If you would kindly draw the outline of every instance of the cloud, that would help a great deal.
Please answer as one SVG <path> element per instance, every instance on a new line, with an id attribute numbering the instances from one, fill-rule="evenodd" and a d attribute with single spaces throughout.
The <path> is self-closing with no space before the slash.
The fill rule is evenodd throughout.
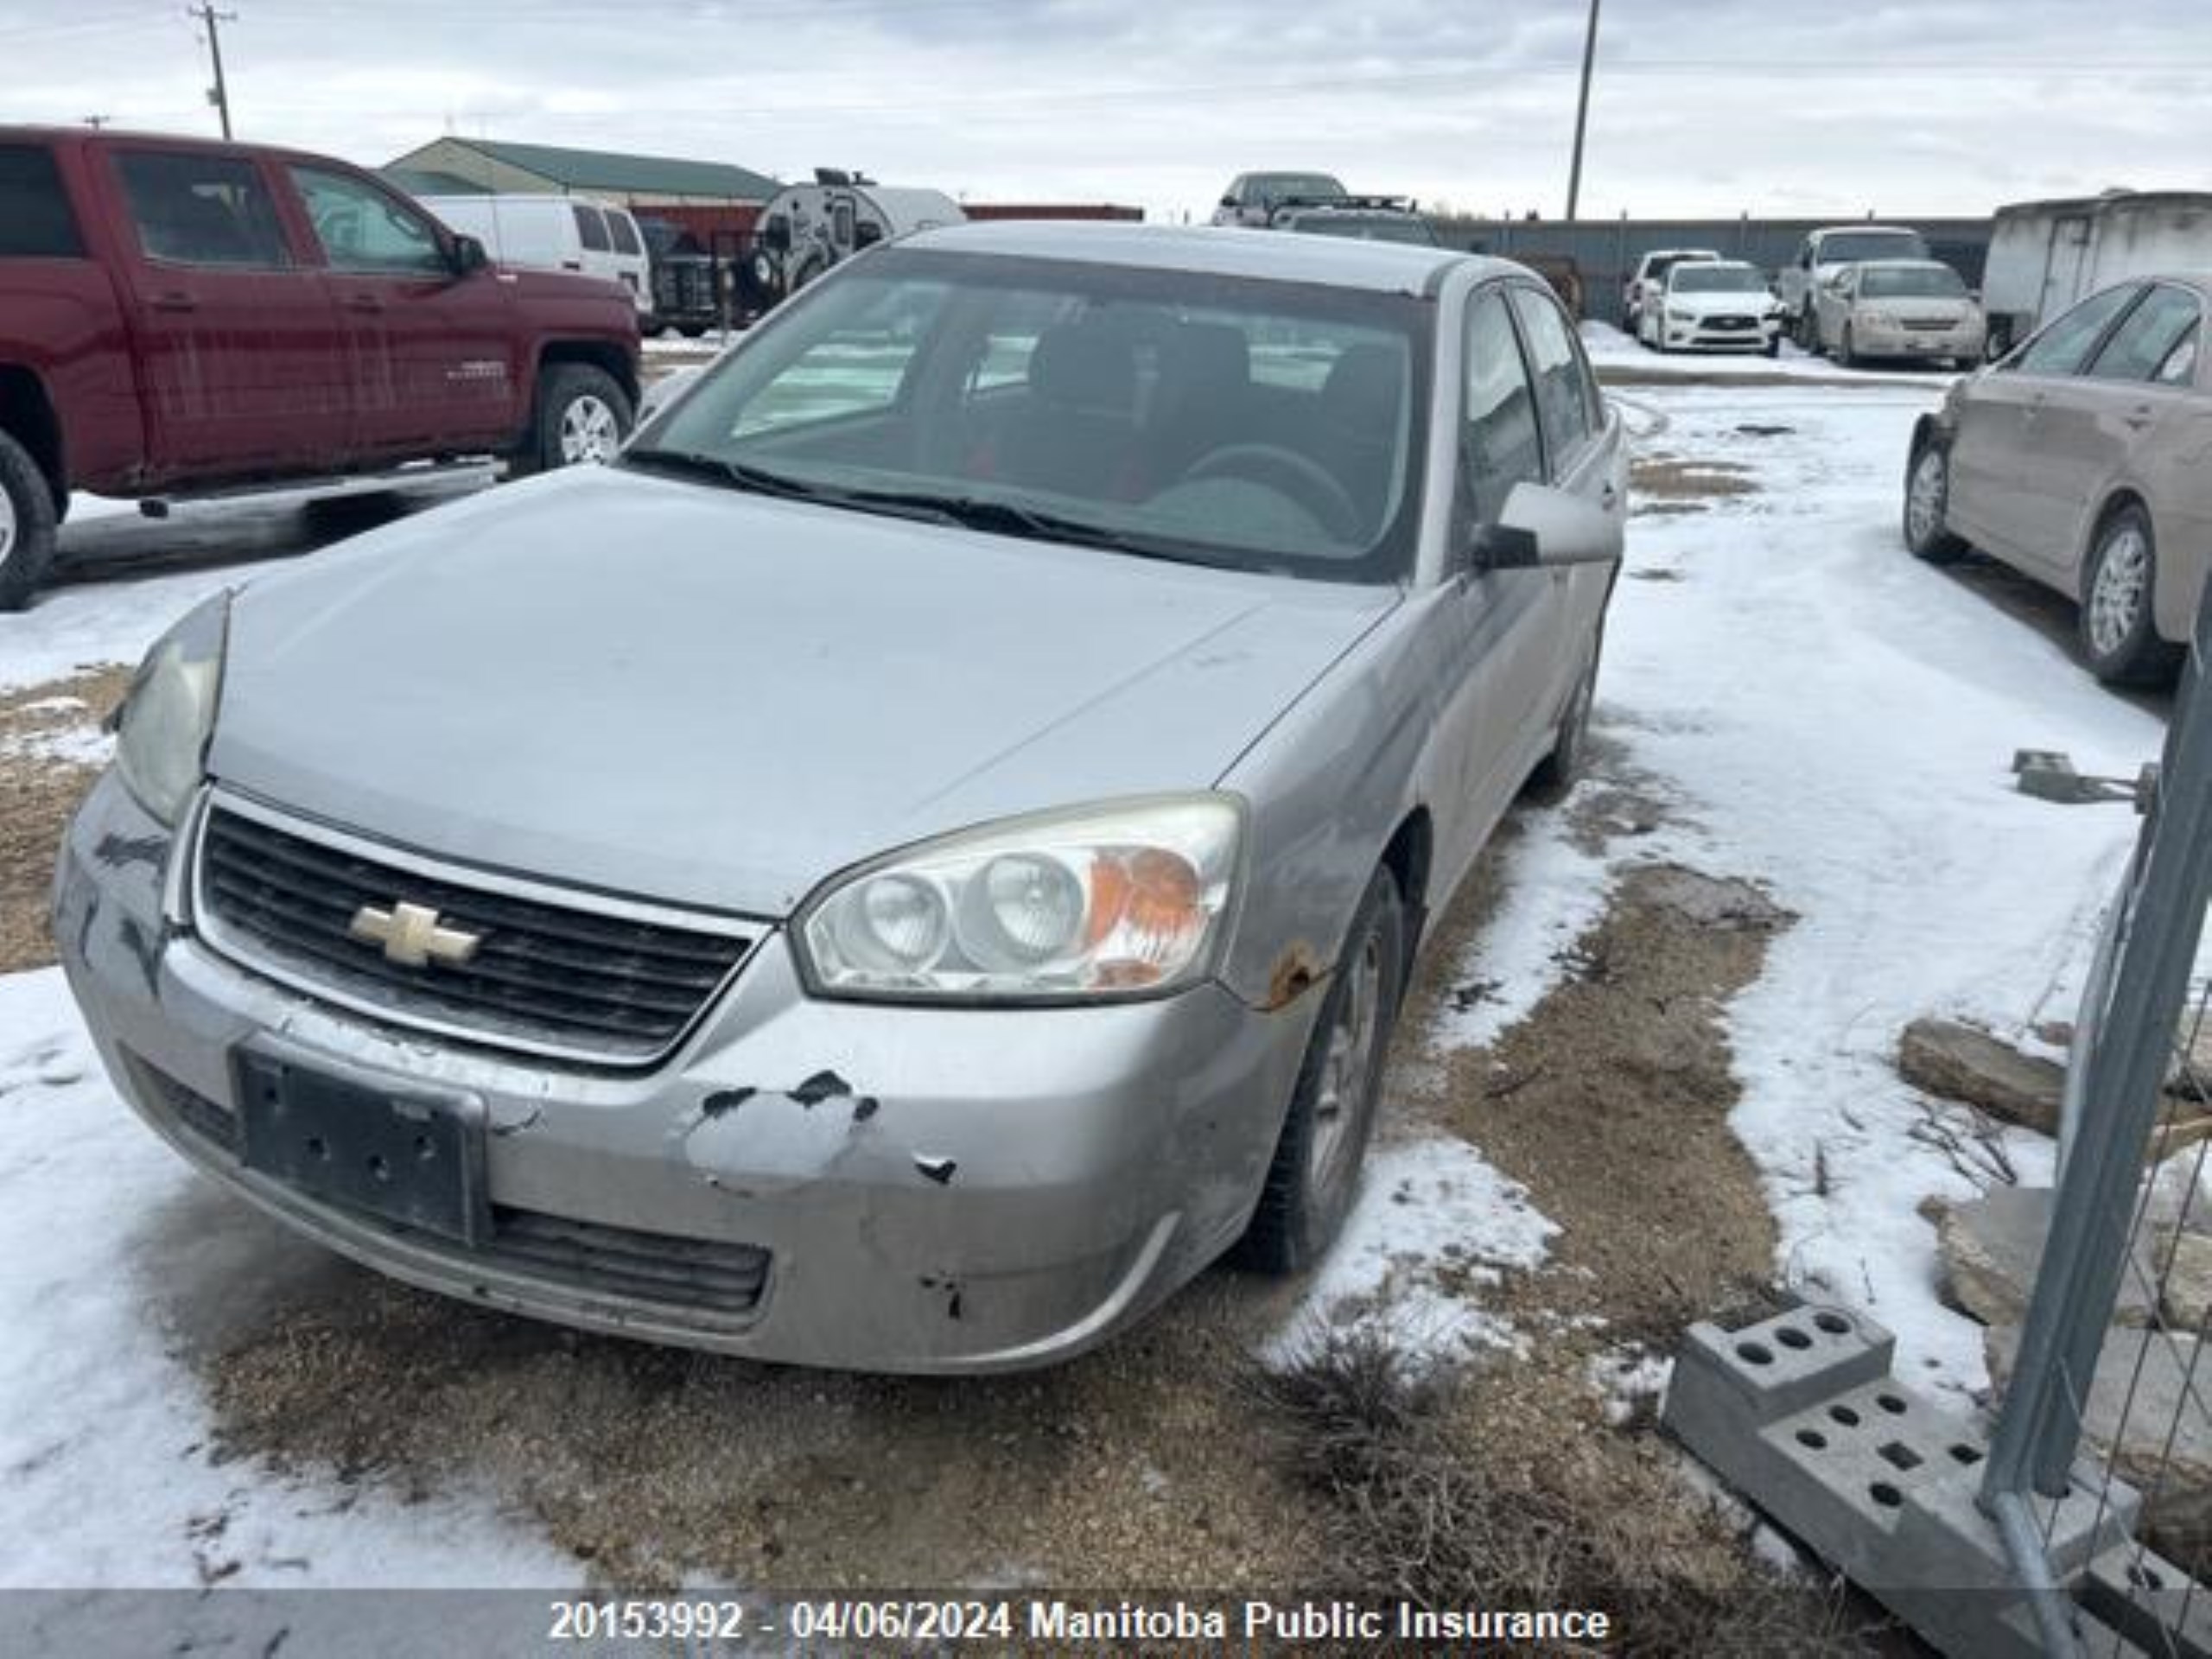
<path id="1" fill-rule="evenodd" d="M 243 0 L 224 36 L 239 132 L 378 163 L 445 131 L 727 160 L 786 176 L 831 163 L 986 198 L 1109 199 L 1202 215 L 1229 176 L 1254 167 L 1323 167 L 1365 188 L 1400 190 L 1484 211 L 1560 210 L 1584 16 L 1573 0 L 647 0 L 615 9 L 592 0 L 485 0 L 461 7 L 410 0 Z M 2197 0 L 2142 0 L 2122 10 L 2064 0 L 1946 0 L 1827 10 L 1732 0 L 1647 0 L 1606 13 L 1586 170 L 1585 211 L 1649 214 L 1748 212 L 1974 213 L 2024 195 L 2190 181 L 2188 162 L 2212 147 L 2212 68 Z M 95 112 L 130 125 L 207 132 L 207 62 L 192 26 L 157 0 L 27 0 L 0 10 L 13 118 L 69 122 Z"/>

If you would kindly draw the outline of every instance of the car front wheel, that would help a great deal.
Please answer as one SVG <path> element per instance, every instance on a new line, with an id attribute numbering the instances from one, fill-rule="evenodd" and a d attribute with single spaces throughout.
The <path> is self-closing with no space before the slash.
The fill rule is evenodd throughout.
<path id="1" fill-rule="evenodd" d="M 1948 448 L 1932 439 L 1916 447 L 1907 469 L 1903 517 L 1904 538 L 1909 550 L 1919 559 L 1933 563 L 1945 563 L 1958 558 L 1966 550 L 1966 543 L 1947 528 L 1949 478 Z"/>
<path id="2" fill-rule="evenodd" d="M 517 473 L 551 470 L 566 466 L 612 460 L 633 424 L 634 412 L 629 397 L 611 374 L 591 365 L 569 363 L 550 365 L 541 380 L 531 431 L 512 461 Z"/>
<path id="3" fill-rule="evenodd" d="M 5 432 L 0 432 L 0 611 L 17 610 L 27 603 L 42 579 L 54 555 L 58 519 L 53 493 L 43 474 L 27 451 Z"/>
<path id="4" fill-rule="evenodd" d="M 1302 1270 L 1321 1257 L 1339 1233 L 1357 1193 L 1359 1173 L 1374 1125 L 1390 1034 L 1397 1016 L 1406 965 L 1404 907 L 1395 878 L 1386 867 L 1376 871 L 1364 893 L 1336 969 L 1330 977 L 1259 1204 L 1236 1253 L 1245 1265 L 1281 1275 Z"/>
<path id="5" fill-rule="evenodd" d="M 2079 627 L 2082 647 L 2091 670 L 2101 680 L 2114 683 L 2157 683 L 2172 678 L 2183 657 L 2179 647 L 2158 637 L 2154 622 L 2157 560 L 2152 525 L 2142 508 L 2130 505 L 2111 516 L 2099 531 L 2085 569 Z"/>

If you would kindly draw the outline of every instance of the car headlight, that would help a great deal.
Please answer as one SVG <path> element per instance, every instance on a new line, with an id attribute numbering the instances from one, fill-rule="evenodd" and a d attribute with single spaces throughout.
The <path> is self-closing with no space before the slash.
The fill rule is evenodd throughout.
<path id="1" fill-rule="evenodd" d="M 201 779 L 219 699 L 227 637 L 231 595 L 226 591 L 195 608 L 158 640 L 140 665 L 118 715 L 117 766 L 124 785 L 143 808 L 162 823 L 174 828 Z"/>
<path id="2" fill-rule="evenodd" d="M 805 904 L 796 928 L 803 974 L 816 994 L 866 1000 L 986 1001 L 1086 1001 L 1158 995 L 1195 982 L 1210 972 L 1234 888 L 1244 814 L 1235 797 L 1209 794 L 1138 799 L 1007 821 L 922 843 L 841 876 Z"/>

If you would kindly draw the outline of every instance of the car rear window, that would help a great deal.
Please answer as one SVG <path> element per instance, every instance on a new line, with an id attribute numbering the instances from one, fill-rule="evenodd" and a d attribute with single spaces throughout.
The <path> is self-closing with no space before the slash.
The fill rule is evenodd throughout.
<path id="1" fill-rule="evenodd" d="M 574 207 L 575 219 L 583 247 L 588 251 L 603 252 L 610 251 L 612 245 L 604 218 L 597 209 L 578 205 Z"/>
<path id="2" fill-rule="evenodd" d="M 73 258 L 83 256 L 82 241 L 51 152 L 41 146 L 0 144 L 0 257 L 39 258 Z"/>

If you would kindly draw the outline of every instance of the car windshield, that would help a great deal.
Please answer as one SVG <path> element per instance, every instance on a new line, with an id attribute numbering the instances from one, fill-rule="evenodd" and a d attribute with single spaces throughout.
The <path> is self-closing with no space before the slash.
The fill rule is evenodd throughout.
<path id="1" fill-rule="evenodd" d="M 1671 287 L 1677 292 L 1748 293 L 1766 291 L 1767 283 L 1764 275 L 1754 267 L 1699 264 L 1677 264 L 1671 274 Z"/>
<path id="2" fill-rule="evenodd" d="M 1278 201 L 1295 197 L 1315 198 L 1333 198 L 1344 196 L 1346 193 L 1341 182 L 1329 175 L 1262 175 L 1256 181 L 1260 194 L 1266 199 Z"/>
<path id="3" fill-rule="evenodd" d="M 1287 227 L 1295 232 L 1352 238 L 1394 242 L 1429 246 L 1437 245 L 1436 238 L 1426 220 L 1408 214 L 1366 214 L 1325 212 L 1293 215 Z"/>
<path id="4" fill-rule="evenodd" d="M 1947 267 L 1930 266 L 1897 269 L 1870 268 L 1861 274 L 1859 291 L 1862 296 L 1872 298 L 1910 297 L 1963 297 L 1967 290 L 1960 275 Z"/>
<path id="5" fill-rule="evenodd" d="M 1821 238 L 1818 262 L 1827 264 L 1856 263 L 1875 260 L 1925 258 L 1929 251 L 1922 238 L 1915 232 L 1869 232 L 1832 234 Z"/>
<path id="6" fill-rule="evenodd" d="M 626 460 L 714 485 L 809 499 L 830 507 L 958 524 L 998 534 L 1166 559 L 1337 581 L 1392 582 L 1409 571 L 1424 431 L 1429 306 L 1398 294 L 1105 264 L 891 247 L 844 268 L 784 308 L 639 437 Z"/>

